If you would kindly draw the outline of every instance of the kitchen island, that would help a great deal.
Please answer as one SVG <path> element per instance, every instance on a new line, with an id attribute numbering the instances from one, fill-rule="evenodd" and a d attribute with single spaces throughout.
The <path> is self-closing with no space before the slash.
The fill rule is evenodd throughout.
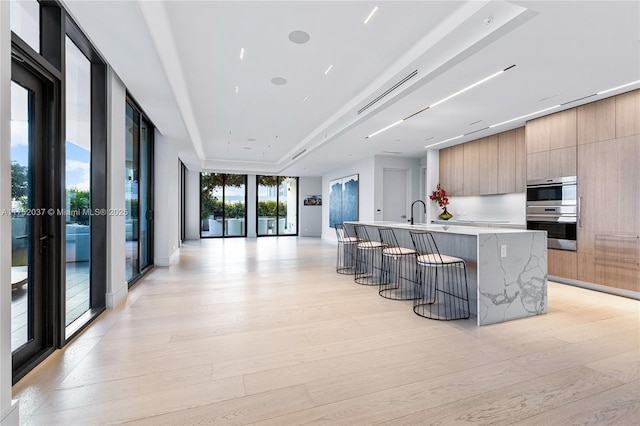
<path id="1" fill-rule="evenodd" d="M 408 231 L 431 232 L 441 253 L 461 258 L 466 262 L 470 308 L 471 314 L 476 316 L 478 325 L 486 325 L 547 313 L 547 232 L 515 229 L 447 225 L 408 224 L 394 222 L 372 221 L 370 222 L 344 222 L 351 234 L 353 225 L 360 224 L 374 229 L 369 230 L 370 237 L 378 240 L 379 234 L 376 228 L 383 227 L 393 228 L 400 245 L 410 248 L 414 247 Z"/>

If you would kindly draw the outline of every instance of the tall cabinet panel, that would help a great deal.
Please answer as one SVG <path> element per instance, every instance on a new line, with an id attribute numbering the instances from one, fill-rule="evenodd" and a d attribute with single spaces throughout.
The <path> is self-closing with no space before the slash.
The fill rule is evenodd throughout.
<path id="1" fill-rule="evenodd" d="M 480 151 L 480 144 L 476 141 L 463 144 L 464 150 L 464 167 L 463 174 L 464 178 L 463 189 L 463 195 L 478 195 L 480 192 L 479 178 L 480 180 L 480 163 L 479 159 Z"/>
<path id="2" fill-rule="evenodd" d="M 576 164 L 577 122 L 575 109 L 571 109 L 533 120 L 527 123 L 525 131 L 527 158 L 527 180 L 533 180 L 576 175 Z"/>
<path id="3" fill-rule="evenodd" d="M 580 214 L 578 226 L 578 279 L 585 281 L 633 291 L 640 291 L 640 195 L 640 134 L 614 138 L 616 134 L 626 134 L 634 131 L 634 120 L 627 110 L 616 105 L 618 98 L 611 98 L 579 108 L 579 131 L 580 137 L 578 151 L 578 185 L 580 204 Z M 623 95 L 623 103 L 637 95 L 637 90 L 633 96 Z M 603 137 L 611 139 L 588 143 Z M 618 117 L 618 110 L 623 114 Z M 601 126 L 594 126 L 594 121 Z"/>
<path id="4" fill-rule="evenodd" d="M 494 135 L 483 138 L 475 143 L 478 143 L 479 155 L 479 193 L 482 195 L 498 194 L 498 135 Z"/>

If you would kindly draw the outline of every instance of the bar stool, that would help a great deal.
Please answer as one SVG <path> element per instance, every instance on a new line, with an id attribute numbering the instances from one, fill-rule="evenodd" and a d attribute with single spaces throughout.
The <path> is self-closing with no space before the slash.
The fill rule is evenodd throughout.
<path id="1" fill-rule="evenodd" d="M 371 240 L 364 225 L 355 225 L 354 229 L 358 242 L 356 246 L 356 264 L 354 280 L 356 283 L 366 285 L 379 285 L 381 281 L 382 271 L 382 251 L 386 246 L 380 242 Z"/>
<path id="2" fill-rule="evenodd" d="M 347 230 L 341 222 L 334 225 L 336 233 L 338 244 L 336 264 L 336 273 L 351 275 L 355 274 L 355 247 L 358 241 L 356 237 L 350 237 Z"/>
<path id="3" fill-rule="evenodd" d="M 417 297 L 414 301 L 413 312 L 420 316 L 436 320 L 443 320 L 466 319 L 470 317 L 466 265 L 463 259 L 440 254 L 431 233 L 409 231 L 417 254 L 416 261 L 418 273 L 417 280 Z"/>
<path id="4" fill-rule="evenodd" d="M 416 263 L 415 264 L 416 250 L 409 248 L 401 247 L 398 242 L 393 229 L 387 228 L 379 228 L 380 240 L 387 247 L 382 250 L 382 279 L 379 288 L 379 295 L 386 298 L 394 300 L 410 300 L 414 299 L 416 294 L 414 290 Z"/>

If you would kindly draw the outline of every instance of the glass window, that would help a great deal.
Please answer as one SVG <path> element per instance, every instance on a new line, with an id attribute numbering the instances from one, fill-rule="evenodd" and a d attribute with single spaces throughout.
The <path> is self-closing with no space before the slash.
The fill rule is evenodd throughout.
<path id="1" fill-rule="evenodd" d="M 297 201 L 298 193 L 297 187 L 298 177 L 270 176 L 258 176 L 257 179 L 257 232 L 258 236 L 273 235 L 297 235 L 297 213 L 298 205 Z"/>
<path id="2" fill-rule="evenodd" d="M 66 41 L 65 69 L 66 95 L 65 111 L 66 123 L 65 163 L 66 213 L 65 221 L 66 273 L 66 318 L 65 322 L 67 326 L 90 308 L 90 296 L 91 222 L 90 212 L 91 206 L 91 63 L 67 36 Z"/>
<path id="3" fill-rule="evenodd" d="M 201 173 L 201 237 L 242 236 L 246 236 L 246 175 L 221 174 L 217 173 Z"/>
<path id="4" fill-rule="evenodd" d="M 139 114 L 128 103 L 126 106 L 126 124 L 125 191 L 125 208 L 127 212 L 125 220 L 125 260 L 126 278 L 129 281 L 138 275 L 139 266 L 138 263 L 138 254 L 139 250 L 138 241 L 139 236 L 138 227 L 138 165 L 139 119 Z"/>
<path id="5" fill-rule="evenodd" d="M 10 5 L 10 22 L 11 30 L 15 33 L 38 53 L 40 52 L 40 4 L 35 0 L 11 0 Z"/>

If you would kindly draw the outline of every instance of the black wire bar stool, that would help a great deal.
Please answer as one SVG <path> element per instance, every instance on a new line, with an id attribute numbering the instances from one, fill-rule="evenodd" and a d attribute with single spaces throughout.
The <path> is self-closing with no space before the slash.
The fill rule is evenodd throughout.
<path id="1" fill-rule="evenodd" d="M 356 264 L 354 280 L 356 283 L 366 285 L 379 285 L 382 279 L 382 250 L 386 247 L 383 243 L 370 239 L 365 226 L 361 225 L 355 225 L 354 230 L 358 241 L 356 247 Z"/>
<path id="2" fill-rule="evenodd" d="M 412 300 L 416 297 L 415 286 L 416 264 L 416 249 L 401 247 L 398 242 L 393 229 L 389 228 L 379 228 L 380 240 L 387 247 L 382 250 L 382 279 L 379 286 L 379 295 L 386 298 L 396 300 Z"/>
<path id="3" fill-rule="evenodd" d="M 466 265 L 463 259 L 440 254 L 432 234 L 427 232 L 417 232 L 409 231 L 417 254 L 416 260 L 417 270 L 417 286 L 418 296 L 414 301 L 413 312 L 422 317 L 437 320 L 446 320 L 465 319 L 470 318 Z"/>
<path id="4" fill-rule="evenodd" d="M 337 248 L 336 272 L 342 274 L 351 275 L 355 274 L 355 248 L 358 241 L 356 237 L 349 236 L 347 229 L 340 222 L 334 225 L 336 233 L 338 245 Z"/>

